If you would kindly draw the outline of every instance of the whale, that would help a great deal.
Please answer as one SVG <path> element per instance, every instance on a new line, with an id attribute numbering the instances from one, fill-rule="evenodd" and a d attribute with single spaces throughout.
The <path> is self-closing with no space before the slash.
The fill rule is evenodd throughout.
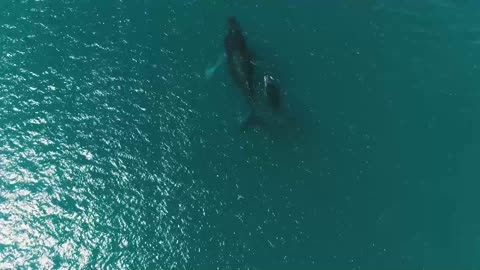
<path id="1" fill-rule="evenodd" d="M 228 71 L 235 85 L 240 88 L 242 93 L 247 100 L 247 102 L 252 109 L 255 102 L 255 97 L 254 76 L 255 68 L 252 51 L 248 48 L 245 36 L 237 20 L 234 16 L 229 16 L 227 19 L 227 32 L 224 39 L 224 43 L 225 53 Z"/>
<path id="2" fill-rule="evenodd" d="M 240 89 L 245 98 L 250 110 L 250 115 L 241 123 L 241 131 L 246 131 L 253 128 L 267 128 L 272 124 L 276 124 L 282 121 L 282 117 L 284 110 L 281 91 L 278 80 L 269 72 L 258 78 L 263 78 L 263 84 L 262 80 L 256 81 L 256 66 L 253 52 L 248 46 L 246 38 L 240 25 L 234 16 L 227 17 L 227 29 L 224 41 L 225 56 L 228 72 L 235 86 Z"/>
<path id="3" fill-rule="evenodd" d="M 281 109 L 282 105 L 282 100 L 280 88 L 277 80 L 271 75 L 264 75 L 264 90 L 270 106 L 272 110 L 277 112 Z"/>

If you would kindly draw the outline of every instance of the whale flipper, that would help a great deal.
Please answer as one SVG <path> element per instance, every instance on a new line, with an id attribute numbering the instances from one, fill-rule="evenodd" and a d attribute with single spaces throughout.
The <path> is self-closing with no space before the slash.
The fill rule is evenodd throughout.
<path id="1" fill-rule="evenodd" d="M 218 68 L 222 65 L 225 59 L 225 55 L 223 52 L 217 59 L 216 63 L 212 66 L 208 67 L 205 71 L 205 77 L 206 79 L 210 79 L 214 74 Z"/>

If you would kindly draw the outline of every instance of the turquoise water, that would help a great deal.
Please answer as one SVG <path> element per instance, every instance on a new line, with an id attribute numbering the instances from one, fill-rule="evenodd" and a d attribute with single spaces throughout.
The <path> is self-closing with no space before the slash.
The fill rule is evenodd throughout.
<path id="1" fill-rule="evenodd" d="M 480 149 L 480 22 L 478 18 L 480 4 L 469 0 L 387 1 L 313 1 L 206 1 L 102 0 L 56 1 L 2 0 L 0 10 L 0 269 L 480 269 L 479 159 Z M 222 55 L 226 16 L 236 15 L 256 56 L 259 73 L 269 72 L 279 78 L 290 118 L 295 119 L 295 125 L 279 125 L 240 133 L 239 126 L 249 113 L 243 98 L 222 65 L 208 80 L 204 73 Z"/>

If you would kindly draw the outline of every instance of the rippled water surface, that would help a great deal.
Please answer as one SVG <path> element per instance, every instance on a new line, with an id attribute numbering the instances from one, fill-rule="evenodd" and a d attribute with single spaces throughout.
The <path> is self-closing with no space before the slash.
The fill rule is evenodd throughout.
<path id="1" fill-rule="evenodd" d="M 315 1 L 160 1 L 148 0 L 58 1 L 2 0 L 0 10 L 0 269 L 475 269 L 480 267 L 479 161 L 480 151 L 480 5 L 474 1 L 431 0 L 427 1 Z M 233 14 L 239 19 L 256 58 L 257 72 L 272 74 L 280 81 L 288 116 L 295 123 L 276 122 L 268 127 L 240 133 L 240 124 L 249 114 L 239 90 L 233 85 L 223 64 L 209 79 L 204 72 L 222 55 L 226 16 Z"/>

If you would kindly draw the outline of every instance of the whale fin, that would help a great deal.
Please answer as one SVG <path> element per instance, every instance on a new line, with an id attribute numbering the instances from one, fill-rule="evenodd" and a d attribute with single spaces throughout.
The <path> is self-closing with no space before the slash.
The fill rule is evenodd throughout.
<path id="1" fill-rule="evenodd" d="M 222 65 L 225 59 L 225 55 L 223 52 L 217 59 L 216 63 L 213 65 L 209 67 L 205 70 L 205 78 L 208 79 L 212 78 L 217 69 Z"/>

